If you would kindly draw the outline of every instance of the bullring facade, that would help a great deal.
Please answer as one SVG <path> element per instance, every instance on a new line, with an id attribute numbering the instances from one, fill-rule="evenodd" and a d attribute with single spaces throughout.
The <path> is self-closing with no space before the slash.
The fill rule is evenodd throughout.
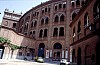
<path id="1" fill-rule="evenodd" d="M 4 23 L 7 22 L 7 21 L 4 20 L 12 21 L 12 19 L 8 19 L 8 17 L 4 18 L 5 16 L 3 17 L 3 21 L 2 21 L 2 28 L 1 28 L 0 36 L 5 37 L 11 40 L 12 43 L 18 45 L 18 46 L 23 46 L 23 48 L 22 49 L 15 50 L 13 54 L 13 57 L 11 57 L 15 59 L 15 58 L 18 58 L 18 59 L 24 59 L 24 58 L 27 58 L 27 59 L 32 59 L 34 56 L 41 56 L 46 58 L 53 58 L 53 59 L 56 59 L 58 60 L 62 58 L 66 58 L 69 61 L 69 58 L 71 61 L 72 59 L 70 59 L 71 58 L 71 55 L 70 55 L 70 44 L 71 44 L 71 41 L 70 40 L 73 40 L 71 38 L 72 35 L 71 35 L 71 31 L 70 31 L 71 30 L 69 25 L 70 25 L 70 23 L 72 22 L 72 20 L 74 20 L 74 19 L 80 10 L 80 8 L 82 8 L 86 4 L 86 2 L 88 2 L 88 0 L 76 0 L 75 2 L 74 0 L 51 0 L 44 3 L 41 3 L 40 5 L 37 6 L 32 8 L 33 8 L 28 11 L 22 16 L 21 17 L 19 16 L 19 18 L 18 21 L 16 22 L 16 24 L 14 24 L 15 22 L 13 22 L 13 24 L 12 25 L 10 25 L 11 23 L 9 22 L 7 23 L 7 25 L 5 25 Z M 4 47 L 2 49 L 4 49 L 4 55 L 2 56 L 2 58 L 8 59 L 7 58 L 11 58 L 10 56 L 11 52 L 10 52 L 10 48 L 8 46 L 4 45 L 2 47 Z M 12 13 L 9 13 L 9 11 L 6 12 L 9 13 L 9 15 Z M 13 21 L 16 21 L 16 20 L 13 20 Z M 10 26 L 7 26 L 7 25 L 10 25 Z M 9 48 L 9 51 L 8 48 Z"/>

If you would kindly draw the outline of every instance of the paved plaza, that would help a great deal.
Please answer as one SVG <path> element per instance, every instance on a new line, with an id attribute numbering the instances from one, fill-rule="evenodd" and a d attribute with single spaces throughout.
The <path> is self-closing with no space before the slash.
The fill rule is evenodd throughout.
<path id="1" fill-rule="evenodd" d="M 34 61 L 30 61 L 20 60 L 6 60 L 0 59 L 0 65 L 59 65 L 59 61 L 51 61 L 47 60 L 43 63 L 39 63 Z"/>

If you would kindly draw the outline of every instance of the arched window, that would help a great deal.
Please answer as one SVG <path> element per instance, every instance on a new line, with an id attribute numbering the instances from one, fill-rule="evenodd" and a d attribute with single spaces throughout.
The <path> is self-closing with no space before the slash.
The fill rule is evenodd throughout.
<path id="1" fill-rule="evenodd" d="M 73 21 L 76 16 L 76 13 L 73 13 L 72 15 L 72 19 Z"/>
<path id="2" fill-rule="evenodd" d="M 39 35 L 40 38 L 42 38 L 43 34 L 43 30 L 41 28 Z"/>
<path id="3" fill-rule="evenodd" d="M 33 27 L 33 21 L 31 24 L 31 27 Z"/>
<path id="4" fill-rule="evenodd" d="M 60 27 L 59 36 L 64 36 L 64 27 Z"/>
<path id="5" fill-rule="evenodd" d="M 84 2 L 83 0 L 81 3 L 83 7 L 85 3 Z"/>
<path id="6" fill-rule="evenodd" d="M 76 6 L 79 5 L 80 5 L 80 0 L 76 0 Z"/>
<path id="7" fill-rule="evenodd" d="M 45 24 L 48 24 L 49 20 L 48 16 L 45 20 Z"/>
<path id="8" fill-rule="evenodd" d="M 58 22 L 59 18 L 56 14 L 56 16 L 54 22 Z"/>
<path id="9" fill-rule="evenodd" d="M 74 2 L 72 2 L 72 7 L 74 7 Z"/>
<path id="10" fill-rule="evenodd" d="M 44 37 L 47 37 L 47 29 L 45 29 L 44 32 Z"/>
<path id="11" fill-rule="evenodd" d="M 45 24 L 44 23 L 44 19 L 41 20 L 41 25 Z"/>
<path id="12" fill-rule="evenodd" d="M 55 43 L 53 47 L 55 48 L 53 49 L 62 49 L 62 45 L 59 43 Z"/>
<path id="13" fill-rule="evenodd" d="M 26 26 L 27 27 L 25 24 L 24 30 L 26 30 Z"/>
<path id="14" fill-rule="evenodd" d="M 37 21 L 34 22 L 34 27 L 36 27 L 37 23 Z"/>
<path id="15" fill-rule="evenodd" d="M 33 31 L 32 37 L 35 38 L 35 31 Z"/>
<path id="16" fill-rule="evenodd" d="M 28 16 L 25 21 L 28 22 L 29 22 L 30 18 L 30 16 Z"/>
<path id="17" fill-rule="evenodd" d="M 27 23 L 24 28 L 25 32 L 28 28 L 28 23 Z"/>
<path id="18" fill-rule="evenodd" d="M 45 8 L 45 12 L 47 12 L 47 8 Z"/>
<path id="19" fill-rule="evenodd" d="M 57 5 L 55 5 L 55 11 L 57 11 Z"/>
<path id="20" fill-rule="evenodd" d="M 58 36 L 58 28 L 54 28 L 53 36 Z"/>
<path id="21" fill-rule="evenodd" d="M 84 25 L 85 27 L 89 26 L 89 20 L 88 13 L 86 13 L 84 17 Z"/>
<path id="22" fill-rule="evenodd" d="M 64 21 L 64 16 L 63 13 L 60 17 L 60 21 Z"/>
<path id="23" fill-rule="evenodd" d="M 50 6 L 48 9 L 48 12 L 50 12 Z"/>
<path id="24" fill-rule="evenodd" d="M 16 28 L 16 24 L 18 23 L 13 23 L 13 28 Z"/>
<path id="25" fill-rule="evenodd" d="M 81 30 L 81 22 L 79 20 L 78 24 L 78 28 L 77 32 L 79 33 Z"/>
<path id="26" fill-rule="evenodd" d="M 28 25 L 27 23 L 26 29 L 28 29 Z"/>
<path id="27" fill-rule="evenodd" d="M 32 31 L 31 30 L 29 34 L 32 35 Z"/>
<path id="28" fill-rule="evenodd" d="M 42 15 L 44 12 L 44 10 L 42 10 Z"/>
<path id="29" fill-rule="evenodd" d="M 62 4 L 59 4 L 59 9 L 63 8 L 62 7 Z"/>
<path id="30" fill-rule="evenodd" d="M 63 8 L 66 8 L 66 2 L 63 3 Z"/>

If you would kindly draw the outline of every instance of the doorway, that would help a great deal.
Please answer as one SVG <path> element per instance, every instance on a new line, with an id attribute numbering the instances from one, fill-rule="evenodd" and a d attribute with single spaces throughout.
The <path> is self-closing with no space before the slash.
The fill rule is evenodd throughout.
<path id="1" fill-rule="evenodd" d="M 81 65 L 81 48 L 79 46 L 77 53 L 77 65 Z"/>
<path id="2" fill-rule="evenodd" d="M 99 41 L 96 46 L 96 65 L 100 65 L 100 59 L 99 61 L 100 57 L 100 41 Z"/>
<path id="3" fill-rule="evenodd" d="M 0 59 L 2 59 L 4 51 L 4 46 L 0 46 Z"/>
<path id="4" fill-rule="evenodd" d="M 53 56 L 54 54 L 54 59 L 57 60 L 58 59 L 59 61 L 61 57 L 61 53 L 62 45 L 59 43 L 55 43 L 54 46 L 54 52 Z"/>
<path id="5" fill-rule="evenodd" d="M 39 45 L 38 52 L 38 57 L 44 57 L 44 50 L 45 46 L 44 43 L 40 43 Z"/>

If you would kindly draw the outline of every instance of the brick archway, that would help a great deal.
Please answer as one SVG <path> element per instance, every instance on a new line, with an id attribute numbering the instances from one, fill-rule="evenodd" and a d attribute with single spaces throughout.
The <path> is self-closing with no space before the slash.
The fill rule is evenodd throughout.
<path id="1" fill-rule="evenodd" d="M 44 57 L 44 50 L 45 46 L 44 43 L 40 43 L 38 49 L 38 56 L 40 57 Z"/>
<path id="2" fill-rule="evenodd" d="M 58 59 L 59 61 L 61 57 L 61 53 L 62 45 L 60 43 L 55 43 L 53 47 L 54 51 L 53 55 L 55 60 Z"/>

